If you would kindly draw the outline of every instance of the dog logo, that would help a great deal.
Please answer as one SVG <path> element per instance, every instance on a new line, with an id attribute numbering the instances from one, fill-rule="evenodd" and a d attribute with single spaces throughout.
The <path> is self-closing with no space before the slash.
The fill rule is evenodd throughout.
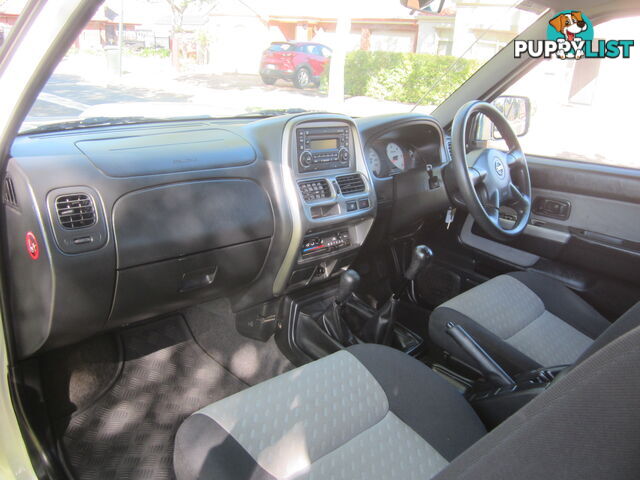
<path id="1" fill-rule="evenodd" d="M 563 36 L 565 42 L 575 42 L 576 36 L 590 29 L 583 17 L 582 12 L 578 11 L 571 11 L 567 13 L 562 13 L 556 16 L 549 21 L 549 25 L 554 28 L 557 32 Z M 573 53 L 568 54 L 563 50 L 559 50 L 556 54 L 559 58 L 563 59 L 571 55 L 577 60 L 584 57 L 584 51 L 580 48 Z M 557 42 L 561 42 L 563 38 L 550 38 L 550 40 L 556 40 Z"/>
<path id="2" fill-rule="evenodd" d="M 577 10 L 565 10 L 551 16 L 548 21 L 546 40 L 514 40 L 514 57 L 519 58 L 525 53 L 534 58 L 547 58 L 572 59 L 577 60 L 595 58 L 629 58 L 631 49 L 634 45 L 634 40 L 594 40 L 594 28 L 586 14 Z"/>

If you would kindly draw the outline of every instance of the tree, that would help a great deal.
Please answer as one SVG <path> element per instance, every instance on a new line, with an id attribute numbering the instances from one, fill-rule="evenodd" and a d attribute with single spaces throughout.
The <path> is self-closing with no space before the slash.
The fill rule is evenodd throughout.
<path id="1" fill-rule="evenodd" d="M 172 32 L 181 32 L 186 11 L 191 7 L 199 9 L 206 7 L 208 9 L 204 12 L 198 12 L 203 15 L 206 16 L 217 6 L 218 0 L 166 0 L 171 9 L 172 15 Z"/>

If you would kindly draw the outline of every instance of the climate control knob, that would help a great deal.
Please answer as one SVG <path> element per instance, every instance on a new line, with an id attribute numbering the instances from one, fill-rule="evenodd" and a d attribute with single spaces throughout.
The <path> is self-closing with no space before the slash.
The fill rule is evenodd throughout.
<path id="1" fill-rule="evenodd" d="M 343 147 L 339 149 L 338 157 L 340 162 L 348 162 L 350 158 L 350 154 L 347 148 Z"/>
<path id="2" fill-rule="evenodd" d="M 303 167 L 307 167 L 311 165 L 313 160 L 313 157 L 310 151 L 306 151 L 306 150 L 301 153 L 299 158 L 299 162 Z"/>

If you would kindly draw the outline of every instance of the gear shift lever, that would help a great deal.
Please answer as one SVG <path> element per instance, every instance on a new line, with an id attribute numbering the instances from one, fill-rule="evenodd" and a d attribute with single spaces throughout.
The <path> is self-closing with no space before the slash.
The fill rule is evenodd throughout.
<path id="1" fill-rule="evenodd" d="M 341 305 L 350 297 L 357 287 L 360 281 L 360 277 L 358 273 L 354 270 L 349 269 L 344 272 L 341 276 L 337 294 L 335 299 L 338 304 Z"/>
<path id="2" fill-rule="evenodd" d="M 334 339 L 344 346 L 352 345 L 359 342 L 351 331 L 343 316 L 343 307 L 346 301 L 352 294 L 355 290 L 360 280 L 359 274 L 353 270 L 348 270 L 341 274 L 338 290 L 332 303 L 317 320 L 328 334 Z"/>
<path id="3" fill-rule="evenodd" d="M 433 255 L 432 251 L 427 247 L 423 245 L 419 245 L 415 247 L 410 264 L 404 274 L 404 278 L 401 285 L 375 314 L 370 316 L 358 334 L 364 340 L 369 342 L 388 345 L 392 343 L 392 336 L 396 319 L 398 304 L 409 283 L 414 280 L 423 269 L 431 262 Z"/>
<path id="4" fill-rule="evenodd" d="M 431 249 L 424 245 L 419 245 L 415 247 L 410 264 L 404 275 L 406 279 L 410 281 L 414 280 L 421 271 L 431 263 L 433 257 L 433 253 Z"/>
<path id="5" fill-rule="evenodd" d="M 417 278 L 418 274 L 426 268 L 431 262 L 433 258 L 433 253 L 431 249 L 424 245 L 419 245 L 415 247 L 410 264 L 404 274 L 404 281 L 396 296 L 399 297 L 404 293 L 409 283 Z"/>

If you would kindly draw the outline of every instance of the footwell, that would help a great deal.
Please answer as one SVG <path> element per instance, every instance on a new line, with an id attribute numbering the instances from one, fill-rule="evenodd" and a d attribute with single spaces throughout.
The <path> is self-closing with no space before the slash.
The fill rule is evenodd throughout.
<path id="1" fill-rule="evenodd" d="M 172 460 L 174 434 L 184 418 L 206 405 L 244 389 L 248 386 L 204 352 L 196 342 L 182 317 L 172 317 L 145 325 L 128 329 L 121 333 L 123 364 L 111 386 L 88 406 L 57 422 L 59 442 L 69 468 L 77 479 L 174 479 Z"/>

